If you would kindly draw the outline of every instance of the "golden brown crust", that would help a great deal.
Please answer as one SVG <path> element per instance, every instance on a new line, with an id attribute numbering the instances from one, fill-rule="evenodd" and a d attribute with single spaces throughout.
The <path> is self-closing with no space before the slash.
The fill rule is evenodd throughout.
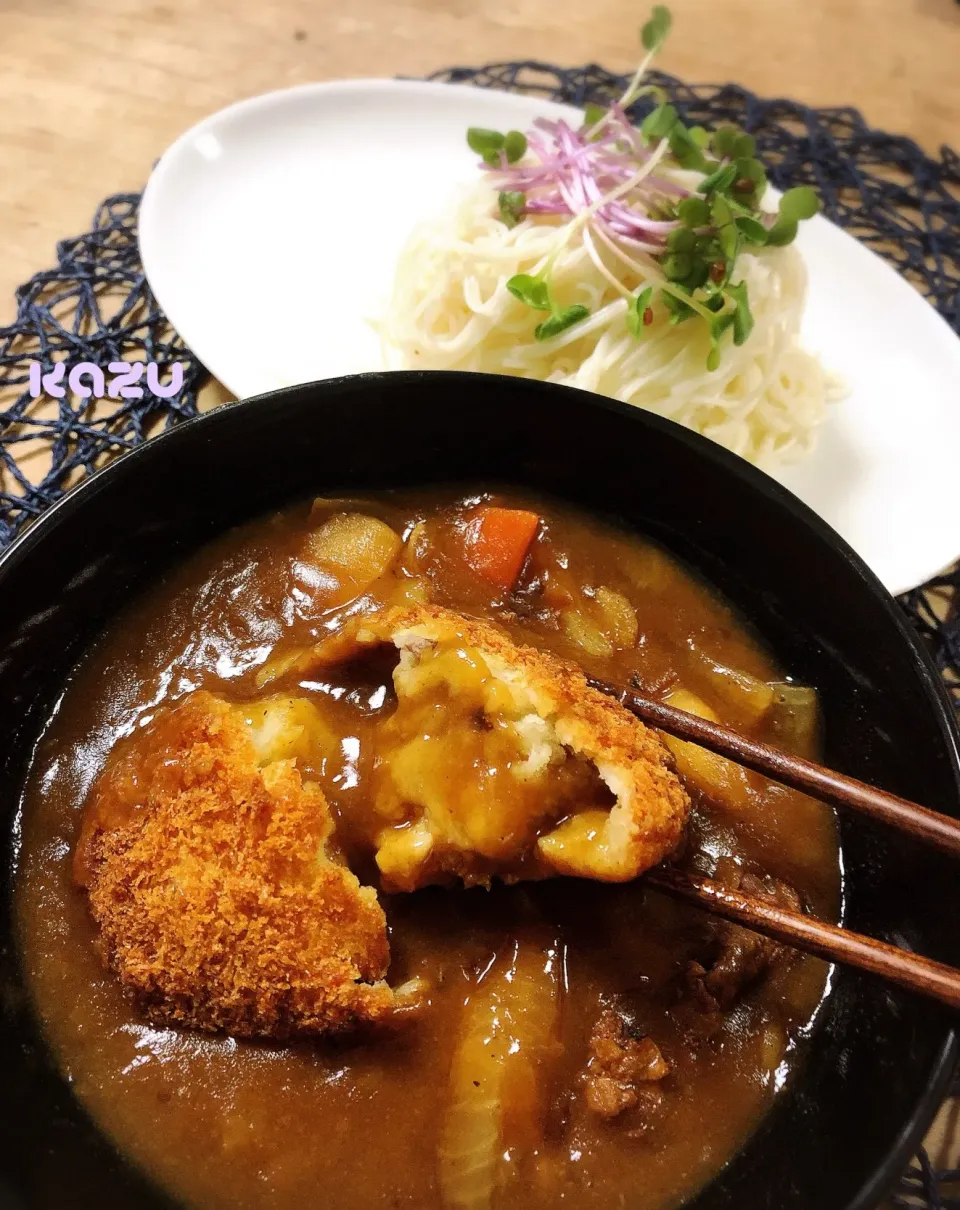
<path id="1" fill-rule="evenodd" d="M 690 808 L 690 800 L 674 769 L 672 756 L 660 737 L 614 700 L 589 685 L 581 669 L 550 654 L 515 643 L 492 623 L 467 618 L 436 605 L 398 606 L 360 624 L 359 642 L 393 641 L 400 648 L 421 639 L 433 642 L 459 641 L 480 651 L 499 675 L 507 675 L 531 697 L 537 713 L 551 722 L 562 745 L 595 764 L 618 800 L 606 826 L 606 845 L 595 844 L 588 860 L 584 857 L 590 842 L 578 843 L 572 828 L 561 827 L 539 839 L 538 856 L 546 871 L 618 881 L 629 880 L 661 861 L 679 844 Z"/>
<path id="2" fill-rule="evenodd" d="M 324 845 L 332 827 L 329 809 L 319 786 L 302 780 L 292 761 L 276 761 L 261 769 L 240 712 L 207 693 L 199 692 L 159 716 L 113 756 L 91 793 L 75 864 L 78 880 L 87 887 L 91 911 L 100 928 L 104 958 L 152 1021 L 251 1036 L 281 1038 L 339 1031 L 390 1014 L 394 994 L 383 981 L 389 960 L 385 919 L 372 888 L 361 888 L 352 872 L 328 858 Z"/>

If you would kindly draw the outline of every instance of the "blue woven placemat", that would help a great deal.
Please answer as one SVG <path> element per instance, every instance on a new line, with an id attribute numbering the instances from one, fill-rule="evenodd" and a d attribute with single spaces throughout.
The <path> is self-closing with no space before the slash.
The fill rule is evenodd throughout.
<path id="1" fill-rule="evenodd" d="M 198 393 L 208 375 L 172 329 L 146 285 L 137 247 L 138 194 L 112 195 L 98 208 L 90 231 L 57 245 L 57 266 L 36 275 L 16 291 L 17 318 L 0 332 L 0 549 L 64 492 L 115 454 L 196 413 Z M 786 99 L 763 99 L 736 85 L 692 86 L 655 71 L 650 79 L 665 89 L 687 123 L 709 126 L 731 121 L 752 133 L 775 186 L 813 183 L 821 196 L 826 214 L 896 266 L 922 293 L 955 330 L 960 334 L 960 157 L 947 147 L 931 158 L 911 140 L 871 129 L 854 108 L 811 108 Z M 145 389 L 141 399 L 35 399 L 30 391 L 30 361 L 40 362 L 44 373 L 64 359 L 106 367 L 111 362 L 156 361 L 166 382 L 175 362 L 184 367 L 183 389 L 171 399 Z M 524 61 L 443 70 L 434 79 L 539 94 L 577 105 L 621 95 L 627 81 L 595 65 L 574 68 Z M 899 600 L 931 649 L 956 703 L 960 707 L 960 566 Z M 960 1210 L 960 1171 L 936 1172 L 922 1149 L 901 1183 L 893 1204 L 930 1210 Z"/>

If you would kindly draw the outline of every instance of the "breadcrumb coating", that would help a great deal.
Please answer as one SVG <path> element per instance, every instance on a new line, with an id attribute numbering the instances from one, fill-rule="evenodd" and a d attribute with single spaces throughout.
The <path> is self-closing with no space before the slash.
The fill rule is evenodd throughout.
<path id="1" fill-rule="evenodd" d="M 105 961 L 152 1022 L 277 1039 L 337 1032 L 390 1015 L 395 997 L 384 981 L 389 955 L 385 918 L 373 888 L 360 886 L 355 876 L 327 852 L 333 822 L 320 786 L 303 780 L 292 758 L 261 764 L 242 711 L 205 692 L 197 692 L 173 708 L 162 710 L 146 728 L 119 745 L 92 792 L 74 862 L 78 880 L 87 890 Z"/>

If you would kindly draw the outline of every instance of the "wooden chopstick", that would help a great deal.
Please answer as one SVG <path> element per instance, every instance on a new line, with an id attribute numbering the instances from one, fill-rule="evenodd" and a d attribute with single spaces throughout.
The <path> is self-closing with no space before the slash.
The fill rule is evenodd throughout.
<path id="1" fill-rule="evenodd" d="M 904 988 L 935 999 L 955 1009 L 960 1009 L 960 971 L 927 958 L 846 929 L 741 893 L 714 881 L 662 865 L 644 875 L 644 882 L 658 890 L 698 905 L 713 913 L 809 953 L 879 975 Z"/>
<path id="2" fill-rule="evenodd" d="M 960 856 L 960 822 L 900 797 L 746 737 L 723 726 L 646 697 L 630 689 L 616 687 L 595 678 L 588 678 L 592 686 L 612 697 L 645 722 L 673 736 L 694 743 L 772 779 L 827 802 L 857 810 L 929 842 L 945 853 Z M 647 884 L 663 892 L 695 904 L 708 911 L 816 956 L 877 974 L 902 987 L 960 1010 L 960 970 L 877 940 L 726 887 L 717 882 L 670 866 L 661 866 L 643 875 Z"/>
<path id="3" fill-rule="evenodd" d="M 675 737 L 692 742 L 780 783 L 832 804 L 857 810 L 932 844 L 945 853 L 960 857 L 960 821 L 807 760 L 746 737 L 721 725 L 622 688 L 589 677 L 591 685 L 614 698 L 643 721 Z"/>

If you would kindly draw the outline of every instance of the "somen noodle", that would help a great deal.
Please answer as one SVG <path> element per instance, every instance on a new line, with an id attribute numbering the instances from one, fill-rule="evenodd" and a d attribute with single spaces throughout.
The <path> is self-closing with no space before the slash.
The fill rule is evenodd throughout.
<path id="1" fill-rule="evenodd" d="M 561 119 L 537 119 L 528 133 L 469 128 L 466 142 L 480 157 L 481 179 L 460 194 L 442 214 L 414 230 L 398 262 L 391 303 L 380 329 L 388 367 L 485 371 L 558 382 L 606 394 L 685 424 L 754 462 L 793 460 L 808 451 L 837 386 L 798 341 L 806 291 L 805 264 L 792 246 L 801 222 L 814 216 L 820 205 L 813 189 L 803 184 L 785 191 L 774 212 L 765 202 L 767 176 L 751 135 L 725 126 L 713 132 L 687 126 L 656 85 L 642 85 L 644 73 L 672 26 L 669 10 L 657 5 L 640 33 L 646 54 L 621 98 L 606 108 L 588 106 L 578 126 Z M 644 94 L 658 102 L 637 128 L 627 109 Z"/>
<path id="2" fill-rule="evenodd" d="M 588 250 L 586 230 L 566 245 L 553 262 L 551 288 L 566 303 L 588 306 L 590 317 L 546 340 L 535 340 L 534 329 L 543 316 L 513 297 L 506 284 L 516 274 L 537 274 L 556 244 L 559 219 L 531 216 L 509 229 L 498 216 L 496 195 L 485 176 L 463 192 L 454 205 L 413 232 L 398 263 L 391 303 L 381 327 L 385 358 L 391 368 L 449 369 L 498 373 L 563 383 L 608 395 L 678 421 L 756 463 L 792 460 L 808 452 L 836 387 L 817 359 L 802 348 L 799 339 L 807 281 L 804 259 L 793 245 L 742 251 L 736 267 L 748 286 L 754 324 L 750 338 L 738 347 L 731 340 L 717 369 L 705 368 L 711 340 L 704 325 L 671 325 L 668 313 L 658 309 L 643 341 L 637 341 L 627 328 L 628 292 L 644 283 L 608 246 L 593 237 L 600 268 Z"/>

